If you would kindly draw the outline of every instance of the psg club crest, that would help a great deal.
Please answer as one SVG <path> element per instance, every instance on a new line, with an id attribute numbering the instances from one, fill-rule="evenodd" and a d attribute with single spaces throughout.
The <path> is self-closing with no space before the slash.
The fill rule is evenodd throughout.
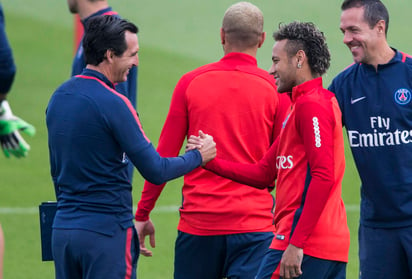
<path id="1" fill-rule="evenodd" d="M 411 93 L 408 89 L 402 88 L 396 91 L 394 95 L 395 102 L 401 105 L 405 105 L 410 103 L 412 97 Z"/>

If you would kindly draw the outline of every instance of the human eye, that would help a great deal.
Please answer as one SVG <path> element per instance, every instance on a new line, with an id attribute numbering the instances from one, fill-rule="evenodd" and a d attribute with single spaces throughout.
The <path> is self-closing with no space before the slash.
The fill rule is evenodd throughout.
<path id="1" fill-rule="evenodd" d="M 275 65 L 276 64 L 279 62 L 279 58 L 278 57 L 274 57 L 273 55 L 272 60 L 272 61 Z"/>

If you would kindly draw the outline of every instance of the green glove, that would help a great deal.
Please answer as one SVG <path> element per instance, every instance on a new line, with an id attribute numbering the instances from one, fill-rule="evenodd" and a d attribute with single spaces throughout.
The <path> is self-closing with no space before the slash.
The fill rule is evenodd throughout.
<path id="1" fill-rule="evenodd" d="M 0 143 L 3 151 L 6 157 L 9 158 L 11 154 L 18 158 L 27 156 L 30 147 L 20 134 L 19 130 L 31 136 L 35 135 L 35 128 L 31 125 L 18 117 L 14 116 L 8 103 L 6 100 L 5 100 L 0 103 Z"/>

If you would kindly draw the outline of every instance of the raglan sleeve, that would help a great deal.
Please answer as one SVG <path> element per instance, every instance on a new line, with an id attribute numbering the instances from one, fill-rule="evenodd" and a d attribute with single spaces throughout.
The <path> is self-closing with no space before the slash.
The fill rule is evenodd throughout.
<path id="1" fill-rule="evenodd" d="M 154 184 L 161 184 L 172 179 L 179 177 L 189 172 L 195 168 L 201 165 L 202 159 L 199 151 L 193 150 L 180 156 L 168 155 L 161 156 L 155 149 L 150 141 L 145 134 L 142 128 L 138 117 L 131 103 L 126 97 L 121 96 L 124 107 L 116 110 L 116 117 L 111 117 L 112 121 L 111 129 L 114 131 L 115 136 L 121 147 L 126 153 L 137 169 L 144 178 Z"/>
<path id="2" fill-rule="evenodd" d="M 214 159 L 205 165 L 204 168 L 226 178 L 230 179 L 239 183 L 248 185 L 257 188 L 264 189 L 270 187 L 272 187 L 276 178 L 276 153 L 279 140 L 276 140 L 271 146 L 265 154 L 264 157 L 255 164 L 246 164 L 229 161 L 223 159 L 217 158 Z"/>
<path id="3" fill-rule="evenodd" d="M 335 184 L 334 169 L 334 129 L 336 124 L 331 103 L 327 100 L 311 100 L 296 105 L 296 125 L 301 138 L 302 138 L 309 165 L 311 178 L 301 215 L 290 241 L 290 243 L 303 249 L 307 240 L 317 223 L 330 195 L 331 191 Z"/>

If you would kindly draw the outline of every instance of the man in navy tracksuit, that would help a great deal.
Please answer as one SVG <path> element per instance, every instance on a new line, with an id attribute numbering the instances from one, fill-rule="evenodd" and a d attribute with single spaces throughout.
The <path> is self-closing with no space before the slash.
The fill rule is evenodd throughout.
<path id="1" fill-rule="evenodd" d="M 386 39 L 389 19 L 388 11 L 380 0 L 347 0 L 343 2 L 340 27 L 344 35 L 344 43 L 349 47 L 355 63 L 346 69 L 334 79 L 329 89 L 336 94 L 342 113 L 343 123 L 346 127 L 350 147 L 362 182 L 359 236 L 360 278 L 364 279 L 389 278 L 412 279 L 412 74 L 412 61 L 411 57 L 389 46 Z"/>
<path id="2" fill-rule="evenodd" d="M 104 278 L 136 278 L 136 268 L 139 251 L 139 243 L 133 223 L 131 184 L 127 174 L 129 158 L 144 178 L 156 184 L 160 184 L 184 174 L 213 158 L 215 154 L 214 143 L 210 136 L 205 136 L 208 143 L 198 150 L 186 153 L 179 157 L 162 158 L 155 150 L 141 128 L 138 117 L 130 101 L 121 94 L 115 91 L 114 83 L 126 80 L 130 69 L 138 64 L 138 53 L 137 27 L 130 22 L 111 15 L 92 18 L 88 23 L 83 43 L 87 65 L 84 71 L 61 85 L 54 93 L 48 105 L 46 115 L 49 143 L 51 174 L 56 190 L 58 205 L 56 216 L 53 224 L 52 249 L 57 279 L 81 278 L 87 279 Z"/>

